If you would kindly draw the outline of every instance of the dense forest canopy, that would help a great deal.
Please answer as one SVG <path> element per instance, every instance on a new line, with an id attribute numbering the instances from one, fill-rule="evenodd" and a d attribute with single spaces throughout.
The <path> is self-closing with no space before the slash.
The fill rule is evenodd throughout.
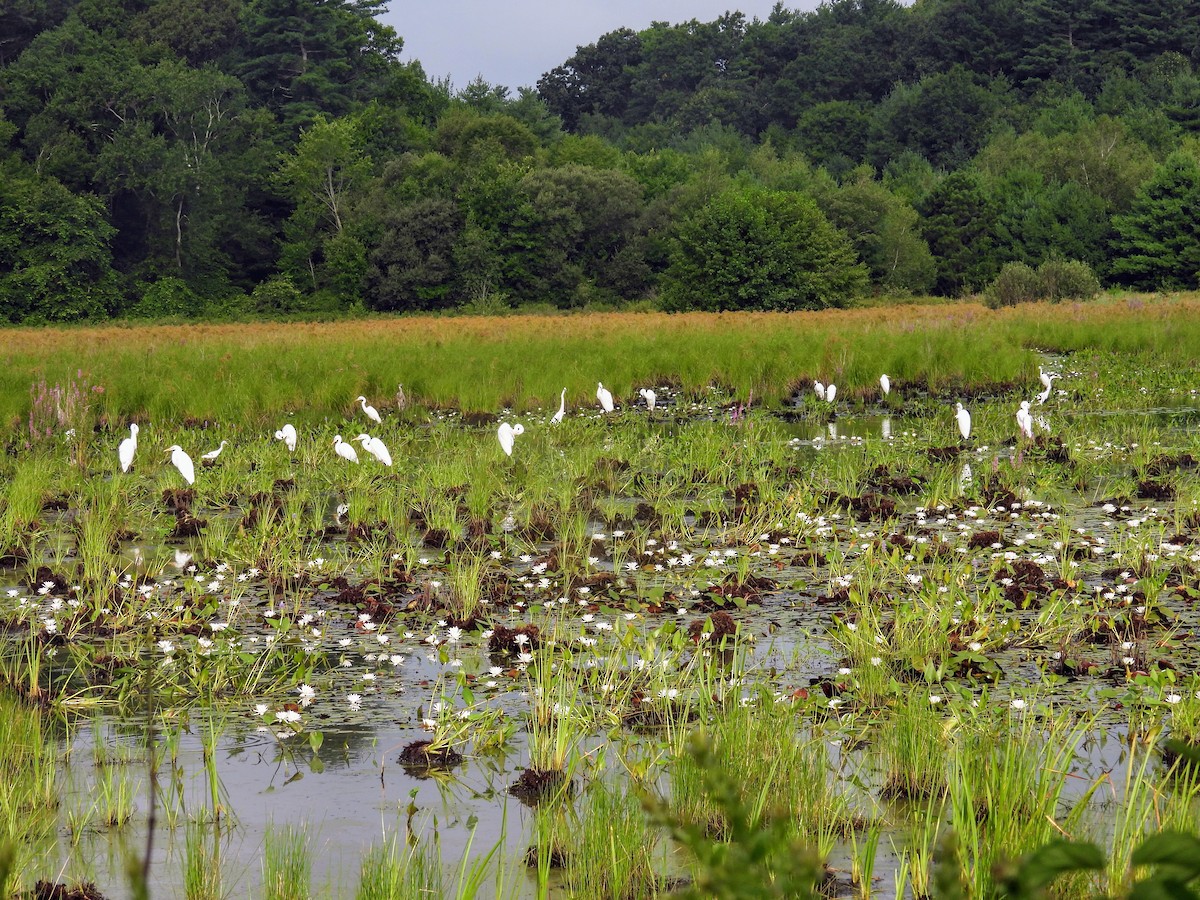
<path id="1" fill-rule="evenodd" d="M 384 0 L 11 0 L 0 7 L 0 316 L 11 321 L 64 321 L 120 315 L 234 315 L 369 309 L 395 311 L 647 301 L 669 309 L 806 308 L 843 305 L 864 292 L 961 294 L 982 289 L 1007 264 L 1078 259 L 1108 284 L 1144 289 L 1195 288 L 1200 277 L 1200 0 L 916 0 L 831 0 L 812 13 L 777 6 L 764 22 L 732 11 L 712 22 L 661 23 L 603 34 L 541 78 L 534 92 L 474 81 L 461 91 L 428 80 L 418 62 L 401 62 L 402 36 L 377 20 Z"/>

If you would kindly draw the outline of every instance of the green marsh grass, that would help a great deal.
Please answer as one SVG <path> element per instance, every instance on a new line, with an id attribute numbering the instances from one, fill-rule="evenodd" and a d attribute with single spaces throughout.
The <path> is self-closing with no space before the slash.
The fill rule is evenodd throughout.
<path id="1" fill-rule="evenodd" d="M 979 708 L 958 706 L 959 722 L 955 731 L 948 799 L 951 825 L 956 839 L 960 881 L 972 896 L 982 896 L 993 889 L 992 876 L 1000 863 L 1020 857 L 1063 833 L 1072 834 L 1086 810 L 1086 805 L 1067 806 L 1064 794 L 1072 775 L 1079 746 L 1094 725 L 1094 720 L 1050 708 L 1038 709 L 1027 701 L 1011 703 L 1007 708 L 981 704 Z"/>
<path id="2" fill-rule="evenodd" d="M 0 832 L 0 851 L 4 856 L 0 881 L 0 895 L 11 896 L 21 887 L 30 888 L 32 880 L 40 875 L 40 860 L 54 845 L 58 823 L 59 792 L 57 781 L 60 766 L 50 719 L 46 713 L 25 703 L 7 690 L 0 690 L 0 770 L 5 774 L 0 780 Z"/>
<path id="3" fill-rule="evenodd" d="M 936 801 L 942 797 L 947 787 L 946 759 L 947 753 L 947 739 L 945 721 L 925 692 L 913 691 L 899 703 L 889 719 L 879 724 L 878 742 L 884 765 L 884 775 L 881 791 L 882 797 L 904 801 Z"/>
<path id="4" fill-rule="evenodd" d="M 1200 345 L 1190 300 L 1162 306 L 1154 322 L 1140 322 L 1139 311 L 1114 302 L 1078 307 L 992 312 L 971 303 L 907 308 L 901 321 L 888 309 L 805 314 L 706 315 L 610 314 L 490 319 L 387 319 L 319 325 L 174 326 L 7 331 L 3 348 L 11 363 L 0 382 L 9 400 L 0 415 L 13 422 L 28 413 L 28 385 L 38 374 L 50 382 L 63 382 L 79 370 L 104 391 L 90 394 L 89 411 L 103 421 L 194 419 L 267 426 L 282 413 L 293 410 L 299 422 L 354 416 L 351 398 L 361 393 L 382 410 L 393 410 L 394 383 L 401 380 L 412 403 L 480 410 L 550 408 L 565 384 L 571 407 L 594 407 L 594 386 L 578 384 L 577 372 L 598 372 L 619 399 L 636 396 L 635 385 L 672 377 L 697 400 L 711 383 L 724 385 L 735 395 L 783 399 L 793 384 L 811 385 L 814 376 L 839 382 L 845 397 L 875 397 L 879 370 L 894 373 L 898 387 L 912 381 L 938 387 L 1030 377 L 1027 334 L 1034 327 L 1044 348 L 1064 350 L 1098 346 L 1127 353 L 1155 347 L 1165 319 L 1178 335 L 1176 354 Z M 387 355 L 376 352 L 381 339 L 391 348 Z"/>
<path id="5" fill-rule="evenodd" d="M 839 830 L 850 822 L 845 797 L 834 792 L 827 781 L 828 761 L 825 736 L 807 732 L 791 705 L 760 692 L 755 701 L 732 706 L 701 731 L 710 745 L 714 763 L 727 772 L 736 772 L 738 788 L 745 810 L 759 823 L 779 818 L 801 841 L 815 846 L 820 835 Z M 706 787 L 706 776 L 692 754 L 681 754 L 670 763 L 669 774 L 672 807 L 682 822 L 695 825 L 718 839 L 727 834 L 731 824 Z"/>
<path id="6" fill-rule="evenodd" d="M 312 896 L 311 881 L 312 877 L 311 850 L 311 840 L 304 825 L 289 825 L 268 828 L 263 837 L 262 878 L 264 900 L 307 900 Z"/>
<path id="7" fill-rule="evenodd" d="M 651 826 L 643 810 L 638 794 L 628 788 L 595 781 L 589 785 L 583 797 L 577 825 L 566 847 L 566 867 L 564 881 L 572 896 L 597 900 L 617 900 L 621 898 L 657 896 L 663 889 L 663 855 L 660 849 L 661 833 Z"/>
<path id="8" fill-rule="evenodd" d="M 439 856 L 423 843 L 401 845 L 394 836 L 368 850 L 362 858 L 356 900 L 392 900 L 398 898 L 446 897 L 447 886 Z"/>
<path id="9" fill-rule="evenodd" d="M 220 900 L 227 895 L 223 889 L 221 853 L 221 830 L 213 825 L 190 820 L 185 827 L 185 843 L 183 865 L 183 889 L 186 900 Z"/>

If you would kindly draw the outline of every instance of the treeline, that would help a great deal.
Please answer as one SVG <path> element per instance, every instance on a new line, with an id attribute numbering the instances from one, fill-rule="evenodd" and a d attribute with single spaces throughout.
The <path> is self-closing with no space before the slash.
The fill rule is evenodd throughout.
<path id="1" fill-rule="evenodd" d="M 910 8 L 889 0 L 835 0 L 808 14 L 777 7 L 765 22 L 730 13 L 717 20 L 611 32 L 542 77 L 535 91 L 473 82 L 460 92 L 427 80 L 418 62 L 401 62 L 402 38 L 377 20 L 383 0 L 13 0 L 0 8 L 0 315 L 12 321 L 58 321 L 124 315 L 278 314 L 296 311 L 474 309 L 643 302 L 669 309 L 806 308 L 843 305 L 865 292 L 958 294 L 984 289 L 1006 265 L 1079 260 L 1107 283 L 1146 289 L 1195 287 L 1200 276 L 1200 98 L 1200 0 L 919 0 Z"/>

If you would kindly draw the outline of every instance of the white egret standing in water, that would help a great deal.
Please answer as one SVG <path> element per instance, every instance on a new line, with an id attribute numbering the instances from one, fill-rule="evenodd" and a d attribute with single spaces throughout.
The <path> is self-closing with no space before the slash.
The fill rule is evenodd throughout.
<path id="1" fill-rule="evenodd" d="M 609 413 L 614 412 L 614 406 L 613 397 L 610 391 L 604 387 L 602 383 L 598 383 L 598 387 L 596 395 L 599 402 L 604 412 Z"/>
<path id="2" fill-rule="evenodd" d="M 502 422 L 497 430 L 497 436 L 502 449 L 507 456 L 511 456 L 514 445 L 515 437 L 524 433 L 523 425 L 518 423 L 514 426 L 506 422 Z"/>
<path id="3" fill-rule="evenodd" d="M 130 436 L 120 442 L 118 450 L 119 461 L 123 472 L 127 472 L 132 464 L 137 447 L 137 436 L 139 431 L 139 427 L 136 423 L 130 424 Z"/>
<path id="4" fill-rule="evenodd" d="M 178 445 L 172 445 L 164 451 L 171 454 L 171 462 L 179 472 L 186 482 L 190 485 L 194 484 L 194 465 L 192 460 L 188 454 Z"/>
<path id="5" fill-rule="evenodd" d="M 557 412 L 554 415 L 551 420 L 552 424 L 560 424 L 565 415 L 565 396 L 566 390 L 565 386 L 562 390 L 560 397 L 560 405 Z"/>
<path id="6" fill-rule="evenodd" d="M 653 389 L 645 388 L 639 389 L 639 394 L 642 396 L 646 403 L 648 410 L 652 412 L 655 410 L 657 397 L 656 393 Z"/>
<path id="7" fill-rule="evenodd" d="M 825 389 L 825 400 L 832 405 L 835 401 L 837 390 L 837 385 L 830 383 Z"/>
<path id="8" fill-rule="evenodd" d="M 886 396 L 890 394 L 890 380 L 888 374 L 882 374 L 879 379 L 879 381 L 883 395 Z"/>
<path id="9" fill-rule="evenodd" d="M 1030 403 L 1026 400 L 1021 401 L 1020 406 L 1016 413 L 1016 419 L 1020 433 L 1024 437 L 1031 440 L 1034 436 L 1033 431 L 1033 420 L 1030 411 Z"/>
<path id="10" fill-rule="evenodd" d="M 1052 390 L 1052 385 L 1053 379 L 1059 377 L 1057 374 L 1047 372 L 1039 367 L 1039 378 L 1044 388 L 1037 398 L 1039 405 L 1043 404 L 1048 398 Z"/>
<path id="11" fill-rule="evenodd" d="M 964 441 L 970 439 L 971 427 L 971 417 L 969 413 L 959 401 L 956 405 L 956 418 L 958 429 Z"/>

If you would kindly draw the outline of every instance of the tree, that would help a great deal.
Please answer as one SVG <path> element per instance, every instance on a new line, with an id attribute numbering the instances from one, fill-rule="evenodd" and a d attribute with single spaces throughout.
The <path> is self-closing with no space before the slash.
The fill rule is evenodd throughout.
<path id="1" fill-rule="evenodd" d="M 1008 86 L 1003 80 L 982 78 L 960 64 L 945 72 L 927 76 L 915 84 L 900 84 L 876 109 L 876 132 L 871 153 L 874 164 L 881 166 L 905 150 L 917 151 L 936 166 L 953 167 L 964 165 L 983 145 L 998 116 L 1009 107 Z"/>
<path id="2" fill-rule="evenodd" d="M 640 285 L 635 274 L 638 261 L 630 255 L 629 247 L 641 208 L 641 188 L 631 176 L 621 172 L 571 165 L 558 168 L 533 170 L 522 179 L 521 188 L 529 199 L 528 244 L 532 249 L 524 267 L 530 276 L 530 283 L 522 289 L 523 299 L 546 300 L 560 306 L 576 305 L 580 286 L 584 284 L 600 286 L 619 298 L 624 292 L 641 292 L 647 273 L 643 272 Z"/>
<path id="3" fill-rule="evenodd" d="M 383 0 L 328 0 L 318 3 L 301 0 L 248 0 L 243 7 L 244 60 L 238 70 L 252 98 L 273 110 L 293 133 L 313 121 L 319 113 L 341 117 L 372 99 L 396 90 L 395 79 L 405 80 L 405 72 L 397 60 L 403 44 L 392 28 L 380 24 L 373 15 L 384 7 Z"/>
<path id="4" fill-rule="evenodd" d="M 944 295 L 957 295 L 966 291 L 980 290 L 997 275 L 1002 261 L 997 258 L 995 234 L 998 210 L 978 173 L 968 170 L 960 170 L 949 175 L 936 186 L 924 200 L 919 211 L 923 215 L 922 232 L 937 263 L 935 290 Z"/>
<path id="5" fill-rule="evenodd" d="M 363 135 L 359 116 L 330 120 L 320 114 L 302 133 L 293 151 L 282 158 L 275 180 L 293 205 L 293 211 L 285 226 L 286 239 L 281 257 L 281 266 L 297 284 L 307 281 L 314 290 L 333 288 L 335 281 L 340 281 L 343 289 L 357 282 L 365 262 L 353 248 L 354 237 L 349 231 L 352 200 L 370 174 L 371 163 L 363 151 Z M 343 300 L 350 302 L 357 299 L 355 291 Z M 333 241 L 342 252 L 331 254 Z M 351 274 L 346 270 L 347 263 L 358 270 Z"/>
<path id="6" fill-rule="evenodd" d="M 1014 166 L 994 183 L 993 194 L 998 208 L 995 233 L 998 258 L 1004 261 L 1018 261 L 1034 267 L 1051 258 L 1082 260 L 1096 268 L 1102 262 L 1109 214 L 1103 199 L 1074 182 L 1058 183 L 1039 172 L 1023 166 Z"/>
<path id="7" fill-rule="evenodd" d="M 402 311 L 439 309 L 453 305 L 455 290 L 458 286 L 454 249 L 464 224 L 461 212 L 453 201 L 434 197 L 426 197 L 393 207 L 383 225 L 381 237 L 370 253 L 366 282 L 367 305 L 372 309 Z"/>
<path id="8" fill-rule="evenodd" d="M 66 322 L 105 317 L 117 298 L 108 242 L 115 231 L 104 220 L 103 206 L 96 198 L 75 195 L 54 178 L 39 177 L 15 164 L 0 165 L 0 315 L 14 322 L 32 319 Z"/>
<path id="9" fill-rule="evenodd" d="M 633 78 L 631 69 L 642 60 L 641 36 L 629 28 L 624 28 L 602 35 L 595 44 L 579 47 L 572 57 L 540 78 L 537 85 L 538 93 L 553 114 L 559 116 L 568 132 L 576 130 L 585 114 L 609 116 L 622 119 L 629 100 Z"/>
<path id="10" fill-rule="evenodd" d="M 1200 165 L 1191 154 L 1180 151 L 1171 154 L 1139 192 L 1128 214 L 1114 217 L 1112 225 L 1116 233 L 1112 243 L 1113 259 L 1108 273 L 1121 283 L 1143 289 L 1194 289 L 1200 279 Z"/>
<path id="11" fill-rule="evenodd" d="M 919 218 L 915 209 L 871 177 L 870 170 L 863 167 L 844 183 L 818 196 L 818 203 L 832 223 L 847 233 L 859 256 L 867 266 L 872 283 L 887 291 L 919 293 L 927 292 L 933 285 L 936 265 L 927 243 L 921 235 Z"/>
<path id="12" fill-rule="evenodd" d="M 845 235 L 829 222 L 811 199 L 793 192 L 733 189 L 718 195 L 679 224 L 674 236 L 670 264 L 662 283 L 664 305 L 670 309 L 695 308 L 709 310 L 769 309 L 788 310 L 843 306 L 866 286 L 866 273 Z"/>

